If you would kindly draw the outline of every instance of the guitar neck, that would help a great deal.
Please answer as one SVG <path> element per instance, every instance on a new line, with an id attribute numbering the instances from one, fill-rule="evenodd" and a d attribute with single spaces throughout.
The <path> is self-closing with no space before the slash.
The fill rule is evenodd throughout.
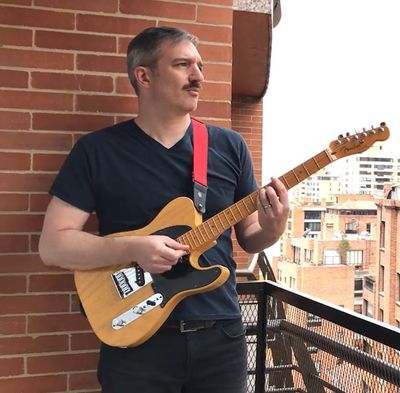
<path id="1" fill-rule="evenodd" d="M 180 236 L 177 240 L 181 243 L 189 245 L 191 251 L 199 248 L 208 243 L 217 239 L 222 233 L 242 220 L 257 210 L 257 202 L 259 190 L 257 190 L 247 196 L 191 230 Z M 335 160 L 326 149 L 318 154 L 290 171 L 279 177 L 280 181 L 284 184 L 287 189 L 290 189 Z"/>

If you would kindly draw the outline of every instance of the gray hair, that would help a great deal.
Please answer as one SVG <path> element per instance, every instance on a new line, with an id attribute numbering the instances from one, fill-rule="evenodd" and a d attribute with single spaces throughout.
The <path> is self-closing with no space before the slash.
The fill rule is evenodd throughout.
<path id="1" fill-rule="evenodd" d="M 163 43 L 167 41 L 175 42 L 176 43 L 185 40 L 190 41 L 193 45 L 197 46 L 198 42 L 198 38 L 184 30 L 172 27 L 151 27 L 144 30 L 134 38 L 131 41 L 127 49 L 127 61 L 128 75 L 131 83 L 136 93 L 139 95 L 139 89 L 137 81 L 132 71 L 139 66 L 149 67 L 154 70 L 160 57 L 160 49 Z"/>

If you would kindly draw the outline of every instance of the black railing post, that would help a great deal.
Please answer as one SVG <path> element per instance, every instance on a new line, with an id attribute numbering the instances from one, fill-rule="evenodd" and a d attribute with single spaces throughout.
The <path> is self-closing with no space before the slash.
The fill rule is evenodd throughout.
<path id="1" fill-rule="evenodd" d="M 265 393 L 266 371 L 266 341 L 267 331 L 266 327 L 267 315 L 267 302 L 265 301 L 266 297 L 266 286 L 262 285 L 260 290 L 257 295 L 258 306 L 257 311 L 257 333 L 256 356 L 255 381 L 255 393 Z"/>

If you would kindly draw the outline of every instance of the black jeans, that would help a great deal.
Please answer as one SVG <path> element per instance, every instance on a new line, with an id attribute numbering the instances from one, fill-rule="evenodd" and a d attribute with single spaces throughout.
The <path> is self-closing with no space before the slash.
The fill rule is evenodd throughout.
<path id="1" fill-rule="evenodd" d="M 241 320 L 225 320 L 218 322 L 212 327 L 193 332 L 181 333 L 178 329 L 163 327 L 153 336 L 143 344 L 134 348 L 118 348 L 102 345 L 98 369 L 98 377 L 103 393 L 246 393 L 247 362 L 245 332 Z"/>

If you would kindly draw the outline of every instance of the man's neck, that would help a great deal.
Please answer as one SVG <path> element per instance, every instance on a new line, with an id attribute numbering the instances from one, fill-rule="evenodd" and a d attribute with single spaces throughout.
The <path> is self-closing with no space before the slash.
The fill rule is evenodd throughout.
<path id="1" fill-rule="evenodd" d="M 190 115 L 181 116 L 177 117 L 178 116 L 152 117 L 144 116 L 139 113 L 135 120 L 136 124 L 149 136 L 167 148 L 169 148 L 176 144 L 184 135 L 190 123 Z"/>

